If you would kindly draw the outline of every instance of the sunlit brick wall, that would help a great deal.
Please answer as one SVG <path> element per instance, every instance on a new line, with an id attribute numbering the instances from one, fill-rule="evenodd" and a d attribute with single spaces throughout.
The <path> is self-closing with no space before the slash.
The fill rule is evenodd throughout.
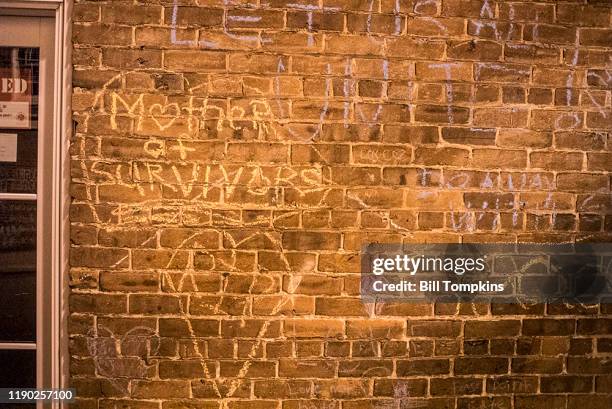
<path id="1" fill-rule="evenodd" d="M 478 409 L 609 409 L 612 405 L 612 308 L 608 305 L 583 306 L 539 305 L 362 304 L 359 297 L 359 251 L 363 243 L 600 241 L 609 239 L 612 228 L 610 168 L 612 30 L 610 1 L 380 0 L 211 0 L 75 1 L 73 17 L 73 105 L 75 127 L 72 148 L 70 351 L 71 383 L 81 397 L 75 407 L 103 409 L 381 409 L 437 408 Z"/>

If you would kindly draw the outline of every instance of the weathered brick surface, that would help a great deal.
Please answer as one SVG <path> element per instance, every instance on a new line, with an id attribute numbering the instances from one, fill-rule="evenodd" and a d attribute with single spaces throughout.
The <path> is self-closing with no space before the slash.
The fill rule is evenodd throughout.
<path id="1" fill-rule="evenodd" d="M 612 27 L 610 1 L 398 0 L 188 0 L 98 1 L 76 0 L 73 17 L 73 109 L 75 132 L 71 152 L 71 234 L 70 363 L 72 384 L 79 389 L 78 408 L 232 409 L 503 408 L 612 408 L 612 309 L 605 305 L 579 307 L 532 305 L 363 305 L 359 299 L 359 251 L 363 242 L 421 242 L 609 240 L 612 227 L 610 164 Z"/>

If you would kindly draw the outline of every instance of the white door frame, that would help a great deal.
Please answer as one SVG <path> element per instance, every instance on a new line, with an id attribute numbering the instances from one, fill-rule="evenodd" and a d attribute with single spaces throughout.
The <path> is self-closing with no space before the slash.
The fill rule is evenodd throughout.
<path id="1" fill-rule="evenodd" d="M 51 218 L 50 222 L 52 250 L 49 256 L 52 272 L 52 278 L 46 302 L 52 309 L 48 343 L 52 356 L 45 359 L 50 368 L 44 371 L 47 375 L 41 380 L 46 388 L 64 388 L 68 386 L 68 373 L 70 357 L 68 351 L 68 286 L 69 266 L 68 262 L 69 240 L 69 205 L 70 161 L 69 150 L 72 127 L 70 100 L 72 91 L 71 84 L 71 0 L 29 0 L 7 1 L 0 0 L 0 8 L 5 13 L 28 16 L 39 16 L 44 15 L 54 17 L 55 29 L 54 48 L 53 87 L 54 93 L 53 98 L 52 181 Z M 55 401 L 50 407 L 57 409 L 65 406 Z"/>

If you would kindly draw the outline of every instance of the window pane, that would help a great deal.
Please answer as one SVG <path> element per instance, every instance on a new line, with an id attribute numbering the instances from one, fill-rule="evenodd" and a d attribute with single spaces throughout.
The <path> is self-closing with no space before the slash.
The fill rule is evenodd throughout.
<path id="1" fill-rule="evenodd" d="M 0 193 L 36 193 L 37 157 L 38 84 L 39 56 L 39 48 L 0 47 L 0 75 L 3 79 L 3 85 L 0 89 Z"/>
<path id="2" fill-rule="evenodd" d="M 0 288 L 2 288 L 2 297 L 0 297 L 0 341 L 7 342 L 35 341 L 36 313 L 36 203 L 24 201 L 0 201 Z"/>
<path id="3" fill-rule="evenodd" d="M 11 342 L 36 341 L 36 315 L 35 311 L 36 301 L 36 276 L 35 272 L 20 272 L 18 273 L 4 273 L 0 274 L 0 289 L 1 287 L 4 295 L 0 299 L 0 342 Z"/>
<path id="4" fill-rule="evenodd" d="M 5 145 L 16 144 L 16 162 L 0 160 L 0 193 L 36 193 L 37 161 L 37 136 L 35 131 L 8 132 L 0 128 L 0 146 Z"/>
<path id="5" fill-rule="evenodd" d="M 36 387 L 36 350 L 0 350 L 0 362 L 3 362 L 0 366 L 0 388 L 32 388 Z"/>

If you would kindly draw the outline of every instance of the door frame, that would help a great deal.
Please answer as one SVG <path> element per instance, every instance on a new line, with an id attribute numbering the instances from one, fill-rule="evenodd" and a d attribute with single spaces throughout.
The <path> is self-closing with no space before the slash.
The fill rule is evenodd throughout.
<path id="1" fill-rule="evenodd" d="M 51 320 L 47 343 L 52 353 L 50 357 L 45 357 L 46 362 L 50 367 L 38 381 L 48 388 L 66 388 L 68 384 L 69 365 L 70 357 L 68 351 L 68 328 L 69 265 L 68 261 L 69 243 L 69 207 L 70 161 L 69 148 L 72 131 L 71 108 L 70 103 L 72 91 L 71 86 L 71 0 L 24 0 L 12 1 L 0 0 L 0 8 L 3 14 L 26 16 L 47 16 L 54 17 L 54 35 L 53 99 L 52 163 L 50 236 L 51 244 L 50 264 L 51 268 L 51 280 L 48 293 L 49 300 L 45 300 L 51 307 Z M 49 406 L 54 409 L 66 407 L 59 402 L 55 401 Z"/>

